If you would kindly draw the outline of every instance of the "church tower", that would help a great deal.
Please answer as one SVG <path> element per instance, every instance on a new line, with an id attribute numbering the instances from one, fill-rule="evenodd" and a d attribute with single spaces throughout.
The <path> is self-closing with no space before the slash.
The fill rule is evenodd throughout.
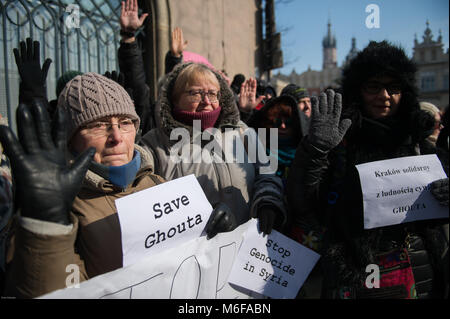
<path id="1" fill-rule="evenodd" d="M 332 35 L 331 30 L 331 23 L 329 19 L 328 24 L 328 29 L 327 34 L 323 39 L 322 43 L 323 47 L 323 69 L 334 68 L 338 67 L 337 66 L 337 59 L 336 42 L 336 38 Z"/>

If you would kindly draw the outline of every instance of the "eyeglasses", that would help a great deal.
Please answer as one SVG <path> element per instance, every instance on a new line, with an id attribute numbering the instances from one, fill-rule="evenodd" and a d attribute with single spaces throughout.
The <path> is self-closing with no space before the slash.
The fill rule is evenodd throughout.
<path id="1" fill-rule="evenodd" d="M 286 127 L 291 126 L 292 126 L 293 122 L 291 118 L 286 119 L 276 118 L 275 121 L 275 126 L 276 128 L 280 128 L 282 124 L 283 123 L 284 123 Z"/>
<path id="2" fill-rule="evenodd" d="M 87 131 L 85 132 L 89 135 L 97 137 L 103 136 L 107 136 L 112 129 L 113 125 L 117 125 L 120 132 L 123 133 L 129 133 L 136 130 L 136 122 L 130 119 L 122 119 L 117 123 L 113 123 L 100 121 L 89 123 L 82 128 Z"/>
<path id="3" fill-rule="evenodd" d="M 192 103 L 198 103 L 204 100 L 205 96 L 207 96 L 210 103 L 217 103 L 220 97 L 220 93 L 215 91 L 209 91 L 207 92 L 195 90 L 186 91 L 187 94 L 188 92 L 189 101 Z"/>
<path id="4" fill-rule="evenodd" d="M 386 89 L 389 95 L 401 94 L 402 88 L 401 84 L 397 83 L 388 83 L 372 82 L 368 82 L 362 86 L 363 90 L 367 93 L 372 94 L 378 94 L 382 89 Z"/>

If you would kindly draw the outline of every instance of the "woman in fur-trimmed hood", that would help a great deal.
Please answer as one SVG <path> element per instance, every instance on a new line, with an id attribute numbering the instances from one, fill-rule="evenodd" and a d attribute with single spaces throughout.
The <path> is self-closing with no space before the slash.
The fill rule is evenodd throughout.
<path id="1" fill-rule="evenodd" d="M 141 144 L 154 154 L 155 170 L 168 180 L 192 174 L 196 176 L 212 206 L 218 202 L 224 203 L 234 212 L 239 225 L 245 222 L 251 217 L 259 217 L 264 229 L 269 233 L 274 223 L 283 224 L 286 214 L 283 200 L 281 179 L 274 175 L 276 168 L 270 173 L 265 172 L 259 158 L 252 162 L 247 155 L 248 149 L 241 143 L 244 134 L 250 137 L 247 147 L 257 145 L 257 136 L 240 119 L 239 112 L 232 92 L 223 78 L 217 72 L 202 64 L 187 63 L 179 65 L 164 79 L 156 106 L 155 115 L 157 126 L 142 138 Z M 244 154 L 243 164 L 238 155 L 239 147 L 222 147 L 228 142 L 232 141 L 233 135 Z M 197 145 L 201 146 L 201 152 L 195 153 L 198 149 Z"/>
<path id="2" fill-rule="evenodd" d="M 385 126 L 384 135 L 388 136 L 392 134 L 398 137 L 396 143 L 407 135 L 411 136 L 416 142 L 424 138 L 431 131 L 433 124 L 433 119 L 427 114 L 420 110 L 418 99 L 418 90 L 415 77 L 417 68 L 414 62 L 407 57 L 403 49 L 393 45 L 386 41 L 377 42 L 371 41 L 367 47 L 362 51 L 344 68 L 342 77 L 343 107 L 342 118 L 351 118 L 352 126 L 346 137 L 351 139 L 357 135 L 362 126 L 365 119 L 373 117 L 368 115 L 365 109 L 362 91 L 369 85 L 373 85 L 370 89 L 374 90 L 381 89 L 380 84 L 371 80 L 385 77 L 393 79 L 394 88 L 401 90 L 401 97 L 397 112 L 393 115 L 375 118 L 379 124 Z"/>
<path id="3" fill-rule="evenodd" d="M 386 41 L 372 42 L 352 60 L 344 70 L 342 82 L 343 92 L 342 103 L 339 95 L 329 91 L 314 102 L 309 134 L 299 145 L 292 165 L 288 182 L 288 199 L 290 206 L 299 207 L 299 217 L 316 222 L 327 229 L 324 236 L 321 263 L 324 275 L 323 298 L 416 298 L 443 297 L 448 286 L 448 236 L 448 220 L 426 220 L 364 230 L 364 218 L 361 186 L 355 165 L 394 158 L 435 153 L 435 149 L 426 140 L 430 117 L 420 111 L 415 83 L 416 67 L 401 48 L 395 46 Z M 371 264 L 380 264 L 379 254 L 408 247 L 414 278 L 402 282 L 401 276 L 395 277 L 396 285 L 389 285 L 382 281 L 380 289 L 367 289 L 364 284 L 367 277 L 366 267 Z M 432 192 L 441 205 L 448 205 L 448 178 L 432 184 Z M 339 110 L 342 104 L 342 115 Z"/>

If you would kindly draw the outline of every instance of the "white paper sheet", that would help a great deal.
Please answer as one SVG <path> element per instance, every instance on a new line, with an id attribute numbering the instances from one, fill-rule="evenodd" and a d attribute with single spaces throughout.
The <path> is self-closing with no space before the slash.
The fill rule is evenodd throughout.
<path id="1" fill-rule="evenodd" d="M 123 265 L 127 266 L 134 263 L 142 257 L 152 255 L 200 236 L 209 218 L 212 208 L 196 178 L 194 175 L 188 175 L 150 188 L 119 199 L 115 201 L 118 212 L 122 236 Z"/>
<path id="2" fill-rule="evenodd" d="M 428 155 L 405 157 L 356 165 L 359 174 L 361 183 L 364 205 L 364 228 L 368 229 L 427 219 L 449 218 L 448 208 L 439 204 L 430 191 L 430 182 L 447 177 L 437 156 L 433 155 Z"/>
<path id="3" fill-rule="evenodd" d="M 46 299 L 197 299 L 236 299 L 263 298 L 263 296 L 229 285 L 228 280 L 231 269 L 248 224 L 247 223 L 240 226 L 231 232 L 220 233 L 208 241 L 205 236 L 200 237 L 163 251 L 152 256 L 144 257 L 132 265 L 101 275 L 80 283 L 79 288 L 68 288 L 55 291 L 40 297 Z"/>
<path id="4" fill-rule="evenodd" d="M 295 298 L 299 290 L 321 256 L 315 252 L 274 230 L 269 235 L 265 236 L 258 232 L 257 219 L 252 219 L 249 223 L 249 227 L 233 266 L 229 279 L 229 283 L 237 285 L 272 298 Z"/>

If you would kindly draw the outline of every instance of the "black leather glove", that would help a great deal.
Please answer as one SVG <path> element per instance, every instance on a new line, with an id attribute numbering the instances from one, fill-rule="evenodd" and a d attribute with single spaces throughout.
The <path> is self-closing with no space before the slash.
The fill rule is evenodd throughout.
<path id="1" fill-rule="evenodd" d="M 109 71 L 105 72 L 104 76 L 116 82 L 124 88 L 130 96 L 131 99 L 134 100 L 133 95 L 133 91 L 130 87 L 126 87 L 125 84 L 125 79 L 124 74 L 120 72 L 114 71 L 110 72 Z"/>
<path id="2" fill-rule="evenodd" d="M 220 202 L 215 205 L 210 217 L 205 228 L 207 235 L 208 239 L 213 238 L 217 233 L 228 232 L 234 230 L 238 226 L 237 221 L 235 216 L 231 210 L 226 204 Z"/>
<path id="3" fill-rule="evenodd" d="M 431 183 L 431 188 L 430 190 L 431 192 L 441 205 L 448 206 L 449 204 L 449 179 L 448 177 L 444 179 L 437 180 Z"/>
<path id="4" fill-rule="evenodd" d="M 38 97 L 46 99 L 47 96 L 46 91 L 46 81 L 48 70 L 52 61 L 51 59 L 45 59 L 41 69 L 40 60 L 40 44 L 37 40 L 33 42 L 31 38 L 27 38 L 25 44 L 24 40 L 20 42 L 20 53 L 17 48 L 13 49 L 16 63 L 21 80 L 19 91 L 19 103 L 25 103 L 30 104 L 32 99 Z"/>
<path id="5" fill-rule="evenodd" d="M 17 125 L 19 141 L 7 126 L 0 126 L 0 140 L 11 163 L 12 173 L 16 187 L 17 202 L 23 216 L 66 225 L 70 224 L 69 216 L 73 201 L 78 192 L 91 160 L 95 152 L 95 148 L 90 148 L 78 157 L 72 166 L 68 165 L 66 161 L 66 145 L 65 112 L 63 108 L 58 108 L 56 116 L 53 134 L 44 100 L 40 99 L 33 99 L 31 105 L 20 104 L 17 110 Z"/>
<path id="6" fill-rule="evenodd" d="M 106 71 L 108 72 L 105 72 L 104 76 L 116 82 L 122 86 L 123 87 L 125 87 L 125 82 L 123 73 L 122 73 L 115 71 L 111 71 L 113 72 Z"/>
<path id="7" fill-rule="evenodd" d="M 345 119 L 340 122 L 340 118 L 342 107 L 342 96 L 338 93 L 335 94 L 333 90 L 328 89 L 326 93 L 321 93 L 318 101 L 316 97 L 311 98 L 312 112 L 308 138 L 308 140 L 312 145 L 325 152 L 329 151 L 338 145 L 342 140 L 351 123 L 351 119 Z"/>
<path id="8" fill-rule="evenodd" d="M 271 207 L 272 206 L 265 205 L 258 209 L 257 216 L 259 220 L 259 231 L 266 235 L 270 234 L 275 225 L 277 221 L 277 214 L 278 216 L 277 210 Z"/>

